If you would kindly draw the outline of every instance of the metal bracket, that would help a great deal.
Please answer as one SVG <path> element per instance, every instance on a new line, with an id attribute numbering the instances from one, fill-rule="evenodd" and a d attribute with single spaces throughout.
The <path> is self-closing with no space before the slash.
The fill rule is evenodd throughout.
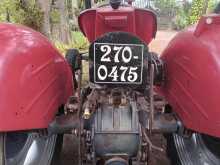
<path id="1" fill-rule="evenodd" d="M 153 126 L 154 122 L 154 89 L 153 91 L 154 85 L 154 64 L 151 64 L 150 69 L 150 93 L 149 91 L 150 98 L 150 112 L 149 127 L 150 133 L 152 133 Z"/>

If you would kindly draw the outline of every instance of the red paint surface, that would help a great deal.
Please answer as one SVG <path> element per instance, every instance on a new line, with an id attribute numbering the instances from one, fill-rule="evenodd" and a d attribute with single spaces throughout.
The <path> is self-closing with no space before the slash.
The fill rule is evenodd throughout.
<path id="1" fill-rule="evenodd" d="M 81 13 L 79 17 L 79 23 L 81 30 L 88 39 L 91 43 L 92 42 L 98 37 L 99 37 L 104 34 L 109 32 L 120 31 L 132 33 L 132 34 L 137 36 L 141 39 L 146 43 L 149 44 L 155 36 L 156 34 L 157 28 L 156 17 L 154 13 L 148 10 L 142 9 L 138 9 L 131 7 L 127 7 L 122 6 L 117 10 L 112 9 L 109 5 L 105 7 L 99 7 L 101 8 L 87 10 Z"/>
<path id="2" fill-rule="evenodd" d="M 203 133 L 215 136 L 220 137 L 220 15 L 214 15 L 209 17 L 203 17 L 200 21 L 197 27 L 192 27 L 178 34 L 170 43 L 162 55 L 162 59 L 165 61 L 166 67 L 166 82 L 163 91 L 167 99 L 186 127 L 193 130 Z M 212 18 L 212 24 L 207 24 L 207 18 Z"/>
<path id="3" fill-rule="evenodd" d="M 69 67 L 62 56 L 58 52 L 41 34 L 23 26 L 8 24 L 0 24 L 0 88 L 1 86 L 0 95 L 0 131 L 25 130 L 29 129 L 46 128 L 49 122 L 53 120 L 59 106 L 66 103 L 67 99 L 72 93 L 72 74 Z"/>

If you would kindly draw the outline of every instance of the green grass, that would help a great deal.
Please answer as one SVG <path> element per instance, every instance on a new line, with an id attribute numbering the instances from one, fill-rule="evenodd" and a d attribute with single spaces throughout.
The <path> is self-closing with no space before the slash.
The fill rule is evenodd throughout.
<path id="1" fill-rule="evenodd" d="M 83 60 L 82 67 L 83 68 L 82 75 L 82 86 L 86 86 L 84 85 L 88 84 L 89 80 L 89 63 L 84 61 Z"/>
<path id="2" fill-rule="evenodd" d="M 66 51 L 69 49 L 77 49 L 81 52 L 84 52 L 88 50 L 89 44 L 88 40 L 86 39 L 82 33 L 78 31 L 73 31 L 75 32 L 72 32 L 71 36 L 71 40 L 69 44 L 65 44 L 57 41 L 54 41 L 54 43 L 55 45 L 62 54 L 65 55 Z"/>
<path id="3" fill-rule="evenodd" d="M 67 50 L 70 49 L 77 49 L 81 52 L 87 52 L 89 47 L 89 43 L 88 41 L 81 32 L 77 31 L 73 31 L 75 32 L 72 32 L 72 38 L 70 43 L 69 44 L 65 44 L 58 42 L 54 41 L 55 45 L 61 53 L 65 56 Z M 89 66 L 88 62 L 83 61 L 82 66 L 83 70 L 82 77 L 82 84 L 84 87 L 87 83 L 88 85 L 89 77 Z"/>

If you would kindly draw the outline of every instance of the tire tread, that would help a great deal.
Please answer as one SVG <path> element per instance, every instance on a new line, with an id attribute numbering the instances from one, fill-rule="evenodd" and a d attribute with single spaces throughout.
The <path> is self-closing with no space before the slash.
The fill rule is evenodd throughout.
<path id="1" fill-rule="evenodd" d="M 4 134 L 1 134 L 0 132 L 0 165 L 4 165 L 5 163 L 5 158 L 4 157 L 5 153 L 5 149 L 4 144 L 5 146 L 5 139 L 4 141 L 5 137 L 4 139 Z"/>
<path id="2" fill-rule="evenodd" d="M 171 165 L 181 165 L 181 164 L 178 153 L 176 149 L 176 148 L 173 135 L 171 134 L 167 135 L 165 135 L 165 136 L 167 140 L 167 155 L 171 162 Z"/>

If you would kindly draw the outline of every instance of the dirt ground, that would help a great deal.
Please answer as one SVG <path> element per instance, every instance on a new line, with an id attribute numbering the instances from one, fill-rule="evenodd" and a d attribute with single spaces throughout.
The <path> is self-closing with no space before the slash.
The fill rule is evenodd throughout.
<path id="1" fill-rule="evenodd" d="M 149 46 L 151 52 L 152 51 L 158 53 L 160 55 L 166 47 L 168 44 L 171 39 L 172 41 L 172 38 L 178 33 L 175 31 L 158 31 L 155 39 L 151 42 Z"/>
<path id="2" fill-rule="evenodd" d="M 62 150 L 61 161 L 62 165 L 77 165 L 77 141 L 74 137 L 70 135 L 66 135 L 64 138 L 63 151 Z M 174 31 L 159 31 L 157 34 L 156 38 L 150 45 L 150 51 L 153 51 L 159 54 L 160 55 L 161 53 L 166 47 L 169 42 L 176 34 L 176 32 Z M 166 152 L 157 153 L 159 152 L 157 151 L 152 154 L 156 157 L 152 160 L 152 165 L 168 165 L 170 164 L 169 161 L 166 156 Z M 163 147 L 161 148 L 166 148 L 166 140 L 161 136 L 156 135 L 158 136 L 154 137 L 154 143 L 158 146 Z"/>

